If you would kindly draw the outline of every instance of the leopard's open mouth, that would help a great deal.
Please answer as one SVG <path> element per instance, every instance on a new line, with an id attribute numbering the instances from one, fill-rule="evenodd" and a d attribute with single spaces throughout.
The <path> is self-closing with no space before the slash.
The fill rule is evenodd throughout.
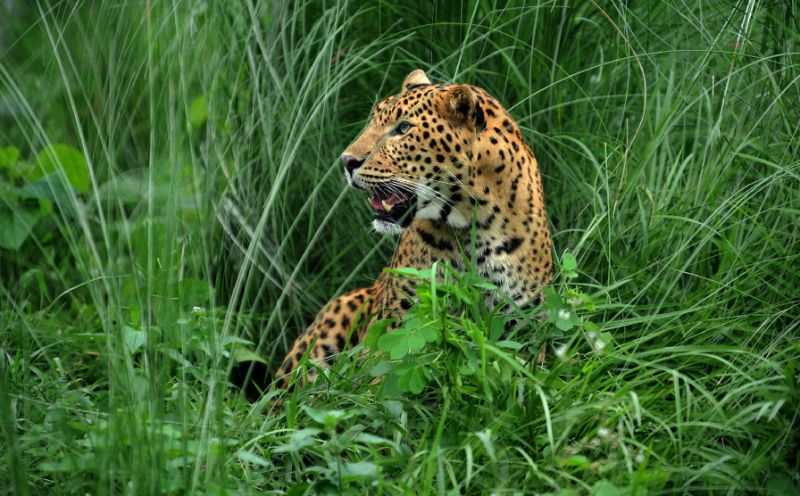
<path id="1" fill-rule="evenodd" d="M 394 188 L 378 187 L 371 190 L 371 196 L 369 200 L 375 218 L 383 221 L 401 225 L 405 228 L 413 219 L 416 208 L 416 195 L 411 192 Z"/>

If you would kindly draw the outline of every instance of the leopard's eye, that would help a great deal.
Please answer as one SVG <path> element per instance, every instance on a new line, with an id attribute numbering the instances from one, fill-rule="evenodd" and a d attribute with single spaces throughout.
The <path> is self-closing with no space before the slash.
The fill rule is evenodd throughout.
<path id="1" fill-rule="evenodd" d="M 407 122 L 403 121 L 404 122 L 400 122 L 394 129 L 393 135 L 394 134 L 400 135 L 405 134 L 412 128 L 412 125 Z"/>

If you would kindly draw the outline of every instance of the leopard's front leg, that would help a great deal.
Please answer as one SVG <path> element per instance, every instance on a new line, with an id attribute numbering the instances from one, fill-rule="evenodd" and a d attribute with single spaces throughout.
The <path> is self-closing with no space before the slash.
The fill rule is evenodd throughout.
<path id="1" fill-rule="evenodd" d="M 371 307 L 374 300 L 372 293 L 373 287 L 355 290 L 333 299 L 321 309 L 314 321 L 303 334 L 297 338 L 275 375 L 277 387 L 284 388 L 289 385 L 293 374 L 304 355 L 308 355 L 308 360 L 319 366 L 326 367 L 331 356 L 344 350 L 348 345 L 353 346 L 361 339 L 372 311 Z M 312 369 L 308 371 L 309 380 L 315 379 L 316 371 Z"/>

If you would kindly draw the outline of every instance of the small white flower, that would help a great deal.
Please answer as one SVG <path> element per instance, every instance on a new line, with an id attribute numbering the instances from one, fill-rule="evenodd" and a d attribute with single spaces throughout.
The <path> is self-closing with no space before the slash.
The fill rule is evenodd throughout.
<path id="1" fill-rule="evenodd" d="M 605 348 L 606 344 L 602 341 L 601 340 L 597 340 L 592 343 L 593 348 L 597 351 L 601 351 Z"/>
<path id="2" fill-rule="evenodd" d="M 610 434 L 610 430 L 606 427 L 600 427 L 597 432 L 598 436 L 602 437 L 604 438 L 609 436 Z"/>
<path id="3" fill-rule="evenodd" d="M 591 331 L 587 333 L 587 336 L 589 340 L 595 340 L 597 337 L 596 333 Z"/>
<path id="4" fill-rule="evenodd" d="M 638 463 L 642 463 L 643 462 L 645 458 L 643 453 L 639 452 L 640 453 L 637 453 L 635 457 L 635 461 Z"/>
<path id="5" fill-rule="evenodd" d="M 193 306 L 191 313 L 194 315 L 205 313 L 205 309 L 203 307 L 197 306 Z"/>
<path id="6" fill-rule="evenodd" d="M 566 320 L 570 318 L 571 314 L 572 313 L 568 310 L 566 309 L 563 309 L 559 310 L 558 315 L 559 319 Z"/>

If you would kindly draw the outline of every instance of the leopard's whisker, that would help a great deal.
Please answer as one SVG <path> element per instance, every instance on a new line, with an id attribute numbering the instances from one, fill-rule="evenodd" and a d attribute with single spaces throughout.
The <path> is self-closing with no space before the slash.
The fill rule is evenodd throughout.
<path id="1" fill-rule="evenodd" d="M 428 194 L 444 203 L 449 205 L 454 206 L 451 200 L 442 193 L 437 191 L 426 185 L 405 179 L 404 178 L 396 177 L 395 180 L 399 182 L 404 183 L 414 188 L 419 188 L 428 193 Z"/>
<path id="2" fill-rule="evenodd" d="M 413 182 L 403 179 L 404 182 L 409 182 L 423 189 L 428 190 L 431 194 L 453 206 L 454 206 L 451 200 L 442 193 L 434 190 L 430 187 L 424 184 L 415 181 Z M 448 183 L 441 181 L 444 184 L 453 185 L 457 184 L 461 186 L 463 191 L 467 193 L 472 199 L 477 199 L 462 182 L 457 180 L 453 183 Z"/>

